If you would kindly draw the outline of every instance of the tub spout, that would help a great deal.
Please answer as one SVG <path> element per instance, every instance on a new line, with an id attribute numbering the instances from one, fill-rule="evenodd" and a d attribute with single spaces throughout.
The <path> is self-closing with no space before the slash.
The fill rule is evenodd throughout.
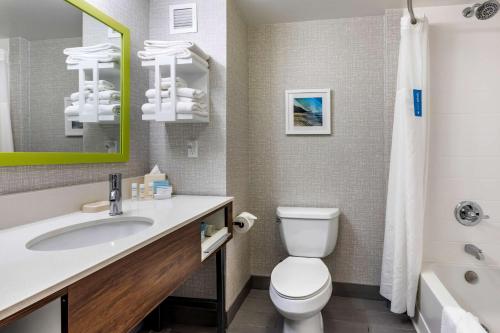
<path id="1" fill-rule="evenodd" d="M 484 256 L 483 251 L 476 246 L 472 244 L 466 244 L 464 248 L 465 252 L 473 256 L 478 260 L 484 260 Z"/>

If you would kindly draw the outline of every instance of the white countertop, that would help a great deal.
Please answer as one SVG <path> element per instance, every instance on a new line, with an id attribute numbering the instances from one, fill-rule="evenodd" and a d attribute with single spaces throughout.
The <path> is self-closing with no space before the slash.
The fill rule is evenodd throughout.
<path id="1" fill-rule="evenodd" d="M 34 251 L 26 249 L 26 243 L 34 238 L 47 232 L 76 224 L 110 217 L 107 211 L 96 213 L 86 213 L 78 212 L 16 227 L 0 231 L 0 320 L 1 320 L 71 284 L 109 264 L 150 243 L 231 202 L 234 198 L 228 197 L 200 196 L 175 196 L 171 199 L 165 200 L 132 201 L 128 200 L 123 202 L 123 216 L 132 216 L 145 217 L 154 220 L 153 226 L 130 236 L 109 242 L 77 249 L 57 251 Z"/>

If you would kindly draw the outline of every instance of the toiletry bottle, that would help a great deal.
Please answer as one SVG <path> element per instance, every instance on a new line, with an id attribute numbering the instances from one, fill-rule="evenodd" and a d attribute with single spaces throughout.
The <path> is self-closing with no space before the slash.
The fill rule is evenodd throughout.
<path id="1" fill-rule="evenodd" d="M 151 182 L 148 185 L 148 198 L 153 198 L 154 196 L 154 188 L 153 184 L 155 183 Z"/>
<path id="2" fill-rule="evenodd" d="M 131 199 L 133 200 L 137 200 L 138 198 L 138 184 L 136 183 L 132 183 L 131 186 Z"/>
<path id="3" fill-rule="evenodd" d="M 145 186 L 142 182 L 139 187 L 139 196 L 141 200 L 145 199 Z"/>

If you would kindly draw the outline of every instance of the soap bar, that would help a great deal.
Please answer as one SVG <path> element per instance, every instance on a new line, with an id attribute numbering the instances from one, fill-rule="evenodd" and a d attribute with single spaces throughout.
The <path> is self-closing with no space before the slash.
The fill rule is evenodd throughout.
<path id="1" fill-rule="evenodd" d="M 83 205 L 81 209 L 82 212 L 87 213 L 94 213 L 104 211 L 108 209 L 109 209 L 109 201 L 100 201 L 98 202 L 88 203 Z"/>

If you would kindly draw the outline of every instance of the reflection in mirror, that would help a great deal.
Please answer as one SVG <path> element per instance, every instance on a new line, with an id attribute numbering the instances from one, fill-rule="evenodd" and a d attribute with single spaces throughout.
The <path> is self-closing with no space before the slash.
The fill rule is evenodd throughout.
<path id="1" fill-rule="evenodd" d="M 0 152 L 64 152 L 115 153 L 120 151 L 120 81 L 121 35 L 104 24 L 63 0 L 1 0 L 0 5 Z"/>

